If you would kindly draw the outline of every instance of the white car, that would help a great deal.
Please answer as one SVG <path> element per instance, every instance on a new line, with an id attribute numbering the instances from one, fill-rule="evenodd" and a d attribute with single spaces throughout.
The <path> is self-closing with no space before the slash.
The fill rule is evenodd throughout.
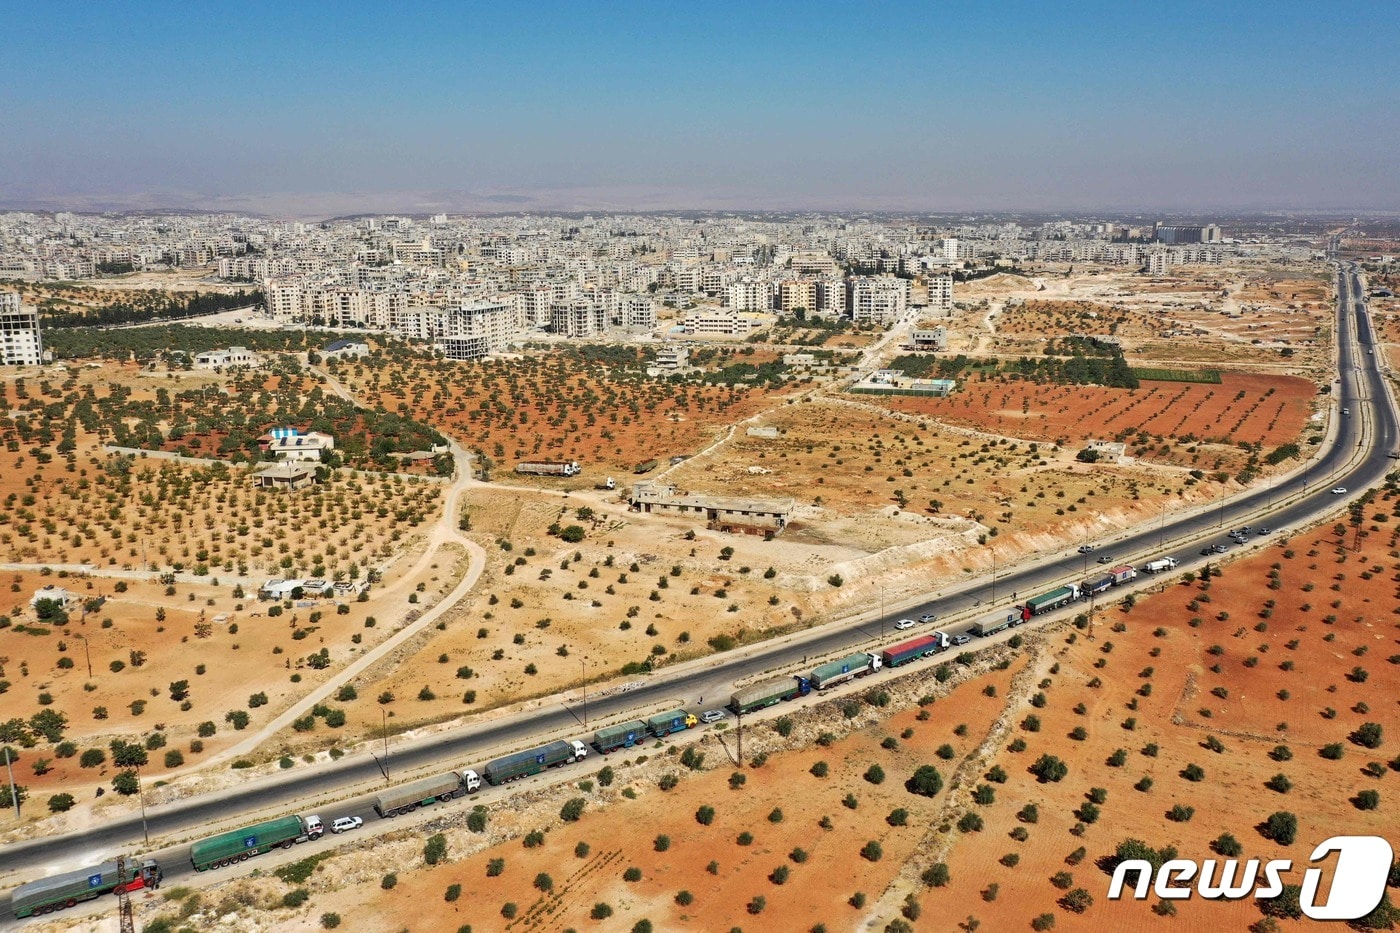
<path id="1" fill-rule="evenodd" d="M 931 623 L 937 620 L 937 616 L 931 613 L 927 613 L 919 616 L 918 622 L 923 623 Z"/>
<path id="2" fill-rule="evenodd" d="M 1334 487 L 1331 491 L 1332 494 L 1337 495 L 1343 495 L 1347 493 L 1347 488 L 1339 486 L 1338 487 Z"/>
<path id="3" fill-rule="evenodd" d="M 904 630 L 914 628 L 917 624 L 914 620 L 906 618 L 897 621 L 894 626 L 898 630 Z"/>
<path id="4" fill-rule="evenodd" d="M 707 724 L 717 722 L 723 720 L 726 716 L 725 711 L 718 709 L 711 709 L 702 713 L 700 717 L 700 721 Z"/>
<path id="5" fill-rule="evenodd" d="M 363 819 L 355 816 L 337 818 L 331 825 L 331 830 L 333 834 L 338 834 L 343 832 L 360 828 L 363 824 Z"/>

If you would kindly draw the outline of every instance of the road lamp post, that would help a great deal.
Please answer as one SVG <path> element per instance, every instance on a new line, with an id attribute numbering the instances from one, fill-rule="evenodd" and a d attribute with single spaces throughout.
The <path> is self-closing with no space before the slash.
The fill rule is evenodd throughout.
<path id="1" fill-rule="evenodd" d="M 880 588 L 880 631 L 881 639 L 883 639 L 885 632 L 885 615 L 884 592 L 883 584 Z"/>
<path id="2" fill-rule="evenodd" d="M 996 583 L 997 573 L 995 549 L 990 547 L 992 565 L 991 588 L 991 602 L 994 606 L 996 602 Z"/>

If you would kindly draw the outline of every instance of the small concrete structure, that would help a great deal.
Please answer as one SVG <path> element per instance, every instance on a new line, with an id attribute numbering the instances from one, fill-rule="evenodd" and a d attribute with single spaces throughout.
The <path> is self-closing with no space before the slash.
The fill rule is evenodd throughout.
<path id="1" fill-rule="evenodd" d="M 369 353 L 369 347 L 367 343 L 345 339 L 338 339 L 325 346 L 321 352 L 321 356 L 326 359 L 352 357 L 366 357 Z"/>
<path id="2" fill-rule="evenodd" d="M 279 601 L 285 599 L 291 599 L 296 591 L 303 590 L 304 581 L 297 579 L 269 579 L 259 589 L 257 594 L 259 599 Z"/>
<path id="3" fill-rule="evenodd" d="M 268 488 L 282 490 L 296 490 L 311 485 L 315 480 L 315 468 L 306 466 L 301 461 L 281 461 L 262 468 L 255 475 L 256 484 L 261 488 Z"/>
<path id="4" fill-rule="evenodd" d="M 206 351 L 195 356 L 194 365 L 201 368 L 220 368 L 238 365 L 257 365 L 259 360 L 256 354 L 244 347 L 233 346 L 226 349 Z"/>
<path id="5" fill-rule="evenodd" d="M 940 351 L 947 350 L 947 331 L 945 327 L 939 326 L 932 328 L 916 328 L 911 333 L 910 344 L 916 349 L 923 349 Z"/>
<path id="6" fill-rule="evenodd" d="M 42 600 L 54 600 L 65 610 L 79 603 L 80 599 L 79 595 L 62 588 L 49 585 L 35 591 L 28 605 L 33 608 Z"/>
<path id="7" fill-rule="evenodd" d="M 1111 461 L 1116 462 L 1126 455 L 1126 447 L 1125 443 L 1093 439 L 1089 439 L 1086 444 L 1086 449 L 1098 452 L 1101 461 Z"/>
<path id="8" fill-rule="evenodd" d="M 314 431 L 303 434 L 278 430 L 259 438 L 260 450 L 273 453 L 281 460 L 302 460 L 319 461 L 324 453 L 335 449 L 334 436 Z"/>
<path id="9" fill-rule="evenodd" d="M 795 504 L 793 499 L 771 500 L 684 494 L 678 492 L 674 485 L 649 481 L 643 481 L 633 484 L 628 503 L 635 509 L 645 512 L 668 512 L 683 515 L 704 515 L 708 527 L 722 531 L 767 532 L 780 533 L 790 521 Z"/>

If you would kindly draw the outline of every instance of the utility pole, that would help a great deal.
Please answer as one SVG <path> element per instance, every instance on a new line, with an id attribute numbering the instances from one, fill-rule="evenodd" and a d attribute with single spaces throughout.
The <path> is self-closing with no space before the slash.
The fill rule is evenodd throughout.
<path id="1" fill-rule="evenodd" d="M 85 655 L 89 676 L 89 680 L 93 680 L 93 673 L 90 656 L 90 647 L 88 637 L 84 634 L 80 634 L 79 637 L 83 640 L 85 649 Z"/>
<path id="2" fill-rule="evenodd" d="M 885 632 L 885 617 L 884 594 L 884 588 L 882 584 L 880 587 L 880 629 L 881 639 L 883 639 Z"/>
<path id="3" fill-rule="evenodd" d="M 581 657 L 580 661 L 582 677 L 582 684 L 583 698 L 582 702 L 583 708 L 583 725 L 586 730 L 588 719 L 587 702 L 587 679 L 585 659 Z"/>
<path id="4" fill-rule="evenodd" d="M 136 769 L 138 792 L 138 798 L 141 810 L 143 829 L 143 837 L 146 845 L 150 846 L 146 810 L 144 800 L 144 786 L 139 768 Z"/>
<path id="5" fill-rule="evenodd" d="M 997 574 L 995 550 L 993 546 L 990 550 L 992 563 L 991 590 L 991 604 L 995 606 L 996 600 L 996 574 Z"/>
<path id="6" fill-rule="evenodd" d="M 743 767 L 742 741 L 743 731 L 742 721 L 743 713 L 736 709 L 736 715 L 737 725 L 736 729 L 737 737 L 737 754 L 739 766 Z"/>
<path id="7" fill-rule="evenodd" d="M 11 765 L 10 750 L 9 746 L 5 744 L 4 749 L 5 762 L 8 776 L 12 802 L 14 807 L 16 819 L 20 819 L 20 803 L 14 779 Z"/>
<path id="8" fill-rule="evenodd" d="M 383 768 L 386 781 L 386 785 L 390 783 L 389 768 L 389 749 L 387 741 L 387 714 L 383 707 L 381 707 L 382 731 L 382 736 L 384 748 L 384 761 Z"/>

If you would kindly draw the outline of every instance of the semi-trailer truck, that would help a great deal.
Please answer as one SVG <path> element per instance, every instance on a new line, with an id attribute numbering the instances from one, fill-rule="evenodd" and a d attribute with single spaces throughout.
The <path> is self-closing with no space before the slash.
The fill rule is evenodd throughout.
<path id="1" fill-rule="evenodd" d="M 114 860 L 95 867 L 77 870 L 33 881 L 19 886 L 10 894 L 10 905 L 17 919 L 44 914 L 74 906 L 81 901 L 91 900 L 122 887 L 128 892 L 146 888 L 158 888 L 164 874 L 155 859 L 146 859 L 138 862 L 127 858 L 125 866 L 125 880 L 119 879 L 118 862 Z"/>
<path id="2" fill-rule="evenodd" d="M 580 464 L 576 461 L 525 461 L 517 464 L 515 471 L 519 474 L 553 476 L 574 476 L 579 474 L 581 470 Z"/>
<path id="3" fill-rule="evenodd" d="M 834 686 L 879 670 L 883 662 L 879 656 L 869 653 L 857 653 L 847 657 L 819 666 L 813 670 L 810 679 L 812 686 L 820 692 Z"/>
<path id="4" fill-rule="evenodd" d="M 974 623 L 970 630 L 973 635 L 980 637 L 986 637 L 1000 632 L 1020 623 L 1021 617 L 1015 612 L 1000 611 L 989 618 Z"/>
<path id="5" fill-rule="evenodd" d="M 291 844 L 319 839 L 325 828 L 317 815 L 291 815 L 216 835 L 194 843 L 190 850 L 191 864 L 198 871 L 221 867 L 268 851 L 276 847 L 290 848 Z"/>
<path id="6" fill-rule="evenodd" d="M 481 788 L 481 778 L 475 770 L 465 769 L 422 779 L 384 791 L 375 797 L 374 810 L 382 817 L 391 817 L 437 803 L 475 792 Z"/>
<path id="7" fill-rule="evenodd" d="M 808 695 L 811 690 L 811 683 L 808 678 L 801 676 L 790 676 L 753 685 L 735 692 L 731 697 L 728 707 L 739 716 L 792 699 Z"/>
<path id="8" fill-rule="evenodd" d="M 1027 600 L 1025 608 L 1029 615 L 1036 615 L 1051 611 L 1069 604 L 1079 597 L 1079 587 L 1074 584 L 1063 586 Z M 1023 613 L 1024 618 L 1030 617 Z"/>
<path id="9" fill-rule="evenodd" d="M 559 740 L 540 747 L 505 756 L 487 763 L 483 770 L 484 777 L 493 786 L 536 774 L 550 768 L 588 757 L 588 750 L 582 741 L 575 740 Z"/>
<path id="10" fill-rule="evenodd" d="M 605 754 L 619 748 L 629 748 L 644 740 L 647 734 L 647 724 L 639 719 L 597 730 L 595 734 L 594 745 L 600 753 Z"/>
<path id="11" fill-rule="evenodd" d="M 1131 581 L 1136 578 L 1137 574 L 1136 569 L 1129 565 L 1121 565 L 1110 568 L 1109 572 L 1113 579 L 1115 585 L 1120 585 Z"/>
<path id="12" fill-rule="evenodd" d="M 648 729 L 657 738 L 662 738 L 670 734 L 694 727 L 698 722 L 696 715 L 678 709 L 650 717 L 646 720 Z"/>
<path id="13" fill-rule="evenodd" d="M 1111 573 L 1100 578 L 1086 580 L 1082 585 L 1081 590 L 1084 595 L 1095 595 L 1106 591 L 1112 587 L 1115 583 L 1115 578 Z"/>
<path id="14" fill-rule="evenodd" d="M 1162 557 L 1148 562 L 1143 568 L 1144 572 L 1153 574 L 1173 569 L 1177 566 L 1177 560 L 1171 557 Z"/>
<path id="15" fill-rule="evenodd" d="M 883 650 L 881 656 L 884 666 L 893 668 L 909 662 L 933 655 L 947 649 L 949 642 L 946 633 L 937 632 L 923 636 L 900 643 Z"/>

